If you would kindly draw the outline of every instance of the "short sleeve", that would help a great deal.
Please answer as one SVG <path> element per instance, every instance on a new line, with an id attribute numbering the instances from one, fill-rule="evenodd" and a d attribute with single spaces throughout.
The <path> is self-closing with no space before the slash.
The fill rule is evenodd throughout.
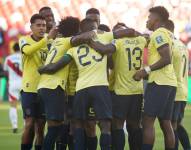
<path id="1" fill-rule="evenodd" d="M 70 49 L 72 47 L 71 44 L 70 40 L 71 42 L 71 37 L 67 37 L 69 38 L 61 38 L 61 40 L 64 45 L 65 49 Z"/>
<path id="2" fill-rule="evenodd" d="M 166 44 L 169 44 L 168 35 L 163 32 L 159 32 L 155 34 L 154 34 L 152 38 L 154 44 L 156 49 L 157 49 L 162 46 Z"/>
<path id="3" fill-rule="evenodd" d="M 73 59 L 74 48 L 69 49 L 66 53 L 66 55 L 70 55 Z"/>
<path id="4" fill-rule="evenodd" d="M 116 52 L 119 48 L 119 40 L 115 39 L 113 39 L 111 43 L 113 44 L 111 45 L 114 45 L 116 49 Z"/>
<path id="5" fill-rule="evenodd" d="M 22 50 L 24 46 L 29 45 L 31 44 L 27 43 L 27 40 L 23 37 L 19 39 L 19 46 L 21 50 Z"/>

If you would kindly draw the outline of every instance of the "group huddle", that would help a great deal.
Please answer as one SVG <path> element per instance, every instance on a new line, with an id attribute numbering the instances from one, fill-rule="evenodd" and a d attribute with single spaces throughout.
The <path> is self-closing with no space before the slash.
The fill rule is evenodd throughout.
<path id="1" fill-rule="evenodd" d="M 40 9 L 39 14 L 34 14 L 30 20 L 32 34 L 19 38 L 19 47 L 22 54 L 22 76 L 21 101 L 25 125 L 22 137 L 21 146 L 21 150 L 31 150 L 35 138 L 35 150 L 54 150 L 55 144 L 57 150 L 77 150 L 96 150 L 98 143 L 96 132 L 96 124 L 100 130 L 100 134 L 99 143 L 101 150 L 124 150 L 125 144 L 124 124 L 126 121 L 126 127 L 128 134 L 128 144 L 130 150 L 152 150 L 155 136 L 154 125 L 155 120 L 157 117 L 164 135 L 165 150 L 177 150 L 180 135 L 184 132 L 184 137 L 188 134 L 181 124 L 182 121 L 187 98 L 188 58 L 188 52 L 185 45 L 173 35 L 174 23 L 170 20 L 168 11 L 163 6 L 158 6 L 150 9 L 147 23 L 146 25 L 149 30 L 153 31 L 151 35 L 143 34 L 131 28 L 129 28 L 123 23 L 116 23 L 111 32 L 108 26 L 100 24 L 100 15 L 99 10 L 92 8 L 87 11 L 85 19 L 81 20 L 75 17 L 69 16 L 61 20 L 56 27 L 54 17 L 51 9 L 47 6 Z M 143 66 L 143 56 L 145 49 L 148 49 L 148 62 L 147 66 Z M 183 141 L 188 140 L 187 144 L 182 144 L 185 150 L 191 150 L 189 139 L 183 139 Z M 47 124 L 47 132 L 44 138 L 44 133 L 45 121 Z"/>

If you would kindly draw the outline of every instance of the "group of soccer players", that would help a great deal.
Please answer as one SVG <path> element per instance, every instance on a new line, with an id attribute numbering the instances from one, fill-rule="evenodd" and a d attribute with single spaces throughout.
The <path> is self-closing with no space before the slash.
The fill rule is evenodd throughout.
<path id="1" fill-rule="evenodd" d="M 87 11 L 85 19 L 81 21 L 78 18 L 69 16 L 61 20 L 57 26 L 55 24 L 54 16 L 50 7 L 44 7 L 40 9 L 39 14 L 34 14 L 30 19 L 32 34 L 20 38 L 19 45 L 22 55 L 22 67 L 23 73 L 22 78 L 21 101 L 25 123 L 21 144 L 21 150 L 31 150 L 35 138 L 35 150 L 53 150 L 55 146 L 57 150 L 63 150 L 67 148 L 77 150 L 96 150 L 98 141 L 96 134 L 96 124 L 100 128 L 101 134 L 99 140 L 101 150 L 123 150 L 125 146 L 124 122 L 126 121 L 126 128 L 128 132 L 128 142 L 130 150 L 152 150 L 154 143 L 155 135 L 154 126 L 155 120 L 157 117 L 164 135 L 165 150 L 178 150 L 178 141 L 181 142 L 185 150 L 191 150 L 189 139 L 186 131 L 181 124 L 187 97 L 188 59 L 188 52 L 184 44 L 174 37 L 173 33 L 174 27 L 174 23 L 170 20 L 168 11 L 163 6 L 158 6 L 150 9 L 146 27 L 153 32 L 150 36 L 142 34 L 135 30 L 127 27 L 124 23 L 118 23 L 113 27 L 112 32 L 106 25 L 100 25 L 100 15 L 99 10 L 92 8 Z M 145 48 L 148 48 L 148 66 L 143 66 L 143 55 Z M 44 129 L 46 121 L 48 129 L 44 139 Z M 144 93 L 143 80 L 148 82 Z"/>

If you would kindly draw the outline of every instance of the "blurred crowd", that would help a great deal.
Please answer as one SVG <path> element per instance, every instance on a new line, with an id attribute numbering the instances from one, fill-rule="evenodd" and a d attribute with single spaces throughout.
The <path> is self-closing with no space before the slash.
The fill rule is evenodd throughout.
<path id="1" fill-rule="evenodd" d="M 30 29 L 29 24 L 29 17 L 34 13 L 35 13 L 44 5 L 50 6 L 53 10 L 57 21 L 64 16 L 70 15 L 80 17 L 78 18 L 83 18 L 86 10 L 91 7 L 95 7 L 99 9 L 102 15 L 101 16 L 102 23 L 109 25 L 111 27 L 117 22 L 124 22 L 127 26 L 132 27 L 142 32 L 148 32 L 145 25 L 148 14 L 148 9 L 153 6 L 162 5 L 166 7 L 170 13 L 170 17 L 175 23 L 175 35 L 183 41 L 187 45 L 190 52 L 190 59 L 191 57 L 191 16 L 190 14 L 191 10 L 190 3 L 191 5 L 191 0 L 63 0 L 48 0 L 39 2 L 38 0 L 30 0 L 32 1 L 24 0 L 0 0 L 0 22 L 1 20 L 0 29 L 0 63 L 3 63 L 5 57 L 12 52 L 11 48 L 14 42 L 17 41 L 20 36 L 28 33 Z M 190 62 L 190 71 L 191 69 L 191 60 Z"/>

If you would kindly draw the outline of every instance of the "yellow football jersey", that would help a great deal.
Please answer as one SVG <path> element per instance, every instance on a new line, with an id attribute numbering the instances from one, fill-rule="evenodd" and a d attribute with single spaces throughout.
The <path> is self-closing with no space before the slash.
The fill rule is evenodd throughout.
<path id="1" fill-rule="evenodd" d="M 104 44 L 106 44 L 110 43 L 113 39 L 114 37 L 113 36 L 113 32 L 105 32 L 101 34 L 97 34 L 97 36 L 95 40 L 96 41 L 98 41 Z"/>
<path id="2" fill-rule="evenodd" d="M 125 95 L 142 94 L 143 92 L 143 81 L 136 81 L 133 79 L 133 75 L 139 70 L 142 68 L 143 62 L 143 51 L 147 43 L 145 38 L 140 36 L 139 37 L 125 38 L 114 40 L 114 44 L 116 48 L 116 53 L 115 51 L 116 56 L 114 65 L 115 77 L 114 90 L 117 95 Z"/>
<path id="3" fill-rule="evenodd" d="M 157 49 L 161 46 L 165 44 L 169 44 L 169 46 L 171 54 L 172 56 L 172 47 L 173 35 L 171 32 L 164 28 L 158 28 L 157 30 L 153 32 L 150 38 L 150 42 L 148 46 L 148 65 L 151 65 L 155 63 L 160 60 L 160 54 L 159 54 Z M 177 81 L 172 63 L 160 69 L 153 71 L 149 74 L 149 78 L 148 81 L 149 83 L 154 82 L 159 85 L 166 85 L 173 86 L 177 86 Z"/>
<path id="4" fill-rule="evenodd" d="M 89 45 L 84 44 L 77 47 L 72 48 L 69 50 L 68 50 L 67 54 L 71 56 L 74 60 L 78 69 L 78 77 L 76 85 L 76 91 L 93 86 L 108 86 L 107 73 L 107 57 L 106 55 L 102 55 L 98 53 L 93 49 L 88 46 Z"/>
<path id="5" fill-rule="evenodd" d="M 75 93 L 76 84 L 78 77 L 78 70 L 76 65 L 75 62 L 71 62 L 69 66 L 69 73 L 67 87 L 67 94 L 70 95 L 74 95 Z M 111 32 L 105 32 L 103 33 L 98 33 L 96 39 L 97 40 L 98 40 L 102 43 L 106 44 L 112 41 L 113 37 L 113 33 Z"/>
<path id="6" fill-rule="evenodd" d="M 186 47 L 180 40 L 174 39 L 173 42 L 173 65 L 174 69 L 177 79 L 177 87 L 176 96 L 175 100 L 178 101 L 185 101 L 187 100 L 188 92 L 188 67 L 189 55 L 188 51 Z"/>
<path id="7" fill-rule="evenodd" d="M 108 44 L 111 43 L 114 38 L 113 36 L 113 32 L 105 32 L 101 34 L 97 34 L 97 39 L 96 40 L 104 44 Z M 113 91 L 114 79 L 114 74 L 115 74 L 114 70 L 109 70 L 108 78 L 109 86 L 109 90 L 112 91 Z M 112 58 L 114 62 L 114 55 L 112 55 Z"/>
<path id="8" fill-rule="evenodd" d="M 59 86 L 61 86 L 65 91 L 68 75 L 69 67 L 68 65 L 66 66 L 55 73 L 50 75 L 46 74 L 42 74 L 38 87 L 38 89 L 42 88 L 55 89 Z M 61 59 L 67 51 L 67 50 L 71 48 L 70 39 L 72 38 L 68 37 L 70 38 L 58 38 L 52 43 L 50 51 L 48 53 L 47 58 L 45 64 L 46 65 L 50 63 L 54 63 Z"/>
<path id="9" fill-rule="evenodd" d="M 70 61 L 69 68 L 69 72 L 67 86 L 67 94 L 73 96 L 75 93 L 76 88 L 76 84 L 78 77 L 78 70 L 76 65 L 74 61 L 72 61 L 71 63 Z"/>
<path id="10" fill-rule="evenodd" d="M 47 38 L 44 38 L 39 41 L 38 42 L 33 39 L 32 36 L 24 36 L 19 39 L 19 45 L 22 52 L 22 64 L 23 72 L 22 87 L 21 89 L 25 92 L 31 92 L 36 93 L 37 91 L 37 87 L 40 79 L 40 75 L 37 70 L 38 70 L 39 67 L 43 65 L 46 59 L 47 53 L 48 52 L 47 45 Z"/>

